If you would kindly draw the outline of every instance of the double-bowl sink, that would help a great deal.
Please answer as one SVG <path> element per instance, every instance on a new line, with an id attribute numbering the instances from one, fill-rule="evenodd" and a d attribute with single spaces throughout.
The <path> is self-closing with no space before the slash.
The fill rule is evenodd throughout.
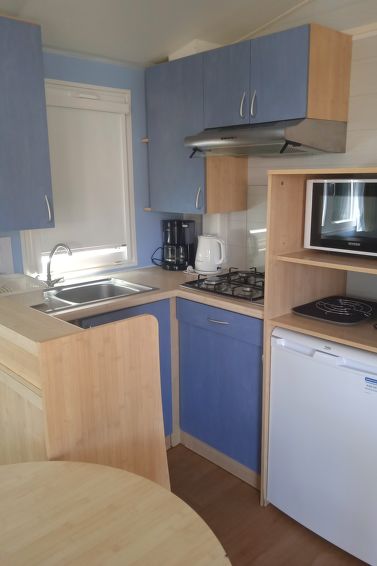
<path id="1" fill-rule="evenodd" d="M 112 278 L 106 278 L 99 280 L 73 284 L 52 288 L 44 291 L 43 296 L 44 300 L 43 303 L 32 306 L 36 309 L 45 312 L 51 312 L 63 309 L 71 308 L 76 306 L 119 298 L 155 290 L 155 288 L 139 284 L 131 283 L 120 279 Z"/>

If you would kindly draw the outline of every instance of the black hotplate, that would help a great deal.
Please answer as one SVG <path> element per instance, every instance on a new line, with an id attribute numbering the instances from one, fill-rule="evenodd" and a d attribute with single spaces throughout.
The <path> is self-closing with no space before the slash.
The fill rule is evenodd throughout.
<path id="1" fill-rule="evenodd" d="M 303 316 L 343 325 L 353 325 L 369 319 L 373 319 L 377 317 L 377 302 L 353 297 L 341 296 L 330 296 L 302 305 L 293 308 L 293 313 Z"/>

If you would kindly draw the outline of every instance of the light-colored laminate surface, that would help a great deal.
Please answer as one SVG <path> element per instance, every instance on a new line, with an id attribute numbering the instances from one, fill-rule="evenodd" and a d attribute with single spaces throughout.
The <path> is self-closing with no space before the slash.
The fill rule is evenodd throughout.
<path id="1" fill-rule="evenodd" d="M 315 24 L 310 24 L 310 42 L 308 88 L 308 94 L 307 117 L 329 120 L 347 121 L 348 115 L 352 46 L 352 36 Z"/>
<path id="2" fill-rule="evenodd" d="M 169 489 L 170 487 L 165 444 L 161 396 L 158 327 L 157 319 L 150 315 L 143 315 L 88 329 L 84 332 L 44 343 L 41 348 L 41 360 L 47 455 L 49 460 L 65 460 L 98 463 L 125 469 L 152 480 Z"/>
<path id="3" fill-rule="evenodd" d="M 229 565 L 224 549 L 206 523 L 185 503 L 167 490 L 148 480 L 121 470 L 92 464 L 63 462 L 42 462 L 0 466 L 0 564 L 16 566 L 119 566 L 184 566 Z"/>
<path id="4" fill-rule="evenodd" d="M 377 330 L 374 326 L 374 321 L 365 321 L 355 325 L 341 325 L 328 323 L 327 321 L 317 320 L 297 315 L 290 312 L 270 320 L 271 328 L 278 327 L 284 328 L 319 338 L 332 341 L 371 352 L 377 353 Z"/>
<path id="5" fill-rule="evenodd" d="M 82 332 L 82 328 L 66 323 L 69 321 L 165 299 L 177 297 L 185 298 L 257 318 L 263 318 L 263 306 L 240 299 L 234 299 L 183 288 L 181 284 L 196 278 L 198 275 L 189 275 L 182 272 L 170 272 L 157 267 L 152 267 L 123 272 L 115 272 L 108 275 L 135 283 L 143 284 L 155 288 L 153 291 L 85 305 L 79 305 L 70 309 L 56 311 L 53 316 L 36 310 L 30 307 L 43 302 L 42 291 L 36 291 L 4 297 L 0 297 L 0 336 L 9 340 L 12 344 L 21 343 L 23 348 L 35 348 L 34 344 Z"/>
<path id="6" fill-rule="evenodd" d="M 377 275 L 377 257 L 367 257 L 362 255 L 340 254 L 315 250 L 306 249 L 295 252 L 276 256 L 275 260 L 291 263 L 295 263 L 323 268 L 370 274 Z"/>
<path id="7" fill-rule="evenodd" d="M 217 213 L 224 213 L 234 211 L 247 210 L 248 164 L 248 157 L 220 156 L 222 157 L 206 157 L 206 211 L 208 214 Z"/>

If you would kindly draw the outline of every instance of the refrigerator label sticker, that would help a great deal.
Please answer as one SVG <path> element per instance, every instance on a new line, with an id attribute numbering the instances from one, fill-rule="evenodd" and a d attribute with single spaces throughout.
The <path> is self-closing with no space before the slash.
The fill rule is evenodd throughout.
<path id="1" fill-rule="evenodd" d="M 365 392 L 369 394 L 375 393 L 376 395 L 377 393 L 377 379 L 372 378 L 368 377 L 365 377 Z"/>

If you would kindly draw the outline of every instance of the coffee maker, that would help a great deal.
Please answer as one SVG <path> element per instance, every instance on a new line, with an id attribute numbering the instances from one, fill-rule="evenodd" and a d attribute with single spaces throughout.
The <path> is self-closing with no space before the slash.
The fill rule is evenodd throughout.
<path id="1" fill-rule="evenodd" d="M 191 220 L 162 220 L 162 234 L 163 238 L 162 253 L 162 267 L 167 270 L 185 270 L 189 265 L 194 266 L 196 249 L 195 242 L 195 221 Z"/>

